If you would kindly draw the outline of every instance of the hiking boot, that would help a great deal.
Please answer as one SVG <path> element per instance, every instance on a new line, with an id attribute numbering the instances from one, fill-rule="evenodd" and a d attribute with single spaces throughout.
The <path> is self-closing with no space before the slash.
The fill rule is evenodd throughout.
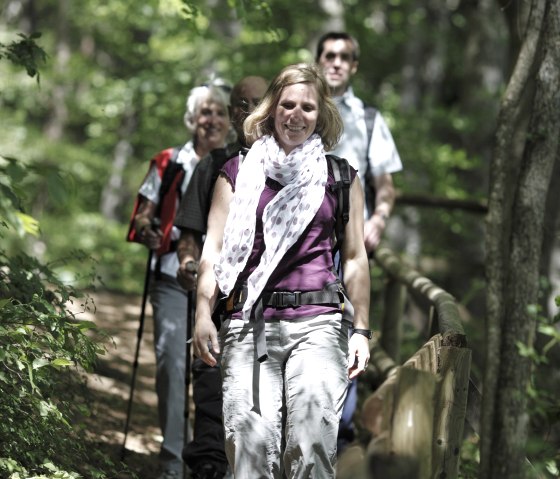
<path id="1" fill-rule="evenodd" d="M 212 463 L 206 463 L 196 467 L 192 472 L 191 477 L 193 479 L 224 479 L 225 474 L 222 470 Z"/>

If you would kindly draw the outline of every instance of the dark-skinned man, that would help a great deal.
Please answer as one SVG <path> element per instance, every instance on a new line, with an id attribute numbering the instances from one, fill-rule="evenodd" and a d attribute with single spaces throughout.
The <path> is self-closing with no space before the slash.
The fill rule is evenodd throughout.
<path id="1" fill-rule="evenodd" d="M 181 229 L 177 252 L 180 265 L 177 275 L 178 282 L 186 289 L 193 291 L 196 287 L 196 274 L 197 264 L 202 248 L 212 196 L 214 183 L 223 164 L 231 157 L 243 152 L 246 147 L 243 131 L 243 122 L 257 105 L 267 89 L 267 83 L 264 78 L 257 76 L 248 76 L 239 81 L 232 90 L 230 97 L 230 118 L 237 135 L 237 141 L 228 145 L 225 149 L 213 150 L 211 154 L 202 160 L 194 171 L 192 179 L 180 205 L 174 224 Z M 193 440 L 186 445 L 183 451 L 183 459 L 191 470 L 193 479 L 221 479 L 226 475 L 227 463 L 224 447 L 224 435 L 222 421 L 222 402 L 221 375 L 219 367 L 210 367 L 195 357 L 192 366 L 195 412 Z"/>

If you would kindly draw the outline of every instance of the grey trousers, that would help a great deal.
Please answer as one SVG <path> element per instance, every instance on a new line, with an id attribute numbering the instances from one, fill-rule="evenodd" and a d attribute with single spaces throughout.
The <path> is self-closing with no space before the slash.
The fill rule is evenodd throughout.
<path id="1" fill-rule="evenodd" d="M 159 422 L 163 438 L 160 454 L 160 462 L 163 470 L 176 470 L 182 478 L 183 466 L 181 457 L 184 439 L 185 378 L 186 360 L 186 332 L 187 294 L 174 278 L 163 274 L 161 279 L 151 278 L 150 299 L 153 308 L 154 326 L 154 342 L 156 361 L 156 389 L 158 400 L 158 408 Z"/>
<path id="2" fill-rule="evenodd" d="M 339 313 L 294 320 L 266 321 L 266 338 L 269 357 L 262 363 L 257 362 L 253 323 L 235 319 L 226 320 L 220 329 L 221 361 L 223 380 L 224 423 L 227 457 L 236 479 L 283 478 L 311 478 L 326 479 L 335 477 L 337 435 L 340 417 L 347 389 L 348 322 L 342 321 Z"/>

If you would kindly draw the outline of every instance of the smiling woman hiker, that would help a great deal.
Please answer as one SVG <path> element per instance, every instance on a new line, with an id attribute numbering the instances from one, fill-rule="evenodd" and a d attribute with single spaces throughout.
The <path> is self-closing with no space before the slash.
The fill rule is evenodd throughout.
<path id="1" fill-rule="evenodd" d="M 236 478 L 330 478 L 335 472 L 337 430 L 348 380 L 364 371 L 369 358 L 368 329 L 369 289 L 368 262 L 363 240 L 363 192 L 355 171 L 351 169 L 350 210 L 341 251 L 345 286 L 340 283 L 333 267 L 333 253 L 337 200 L 332 162 L 327 160 L 325 150 L 331 150 L 341 135 L 342 123 L 323 76 L 315 66 L 293 65 L 287 67 L 274 79 L 258 107 L 245 121 L 244 129 L 251 148 L 244 159 L 235 157 L 225 164 L 217 180 L 199 272 L 194 341 L 194 352 L 209 365 L 222 364 L 224 424 L 227 456 Z M 219 336 L 211 317 L 221 292 L 221 325 Z M 348 340 L 348 329 L 353 326 L 355 333 Z"/>

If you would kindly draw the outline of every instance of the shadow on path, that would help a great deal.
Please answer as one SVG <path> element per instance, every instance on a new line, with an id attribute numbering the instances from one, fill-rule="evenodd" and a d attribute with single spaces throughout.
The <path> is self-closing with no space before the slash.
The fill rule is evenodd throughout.
<path id="1" fill-rule="evenodd" d="M 78 315 L 79 319 L 90 320 L 110 336 L 104 343 L 107 351 L 100 359 L 93 373 L 88 374 L 88 384 L 92 394 L 92 416 L 86 420 L 86 428 L 96 447 L 94 453 L 104 455 L 117 464 L 121 458 L 128 403 L 130 397 L 134 358 L 138 335 L 141 300 L 140 296 L 129 296 L 105 292 L 90 293 L 95 305 L 95 309 Z M 157 459 L 161 438 L 157 420 L 157 398 L 155 392 L 155 358 L 153 348 L 153 328 L 151 310 L 148 305 L 145 318 L 128 432 L 124 462 L 141 479 L 157 478 Z M 117 479 L 126 479 L 124 475 Z"/>

